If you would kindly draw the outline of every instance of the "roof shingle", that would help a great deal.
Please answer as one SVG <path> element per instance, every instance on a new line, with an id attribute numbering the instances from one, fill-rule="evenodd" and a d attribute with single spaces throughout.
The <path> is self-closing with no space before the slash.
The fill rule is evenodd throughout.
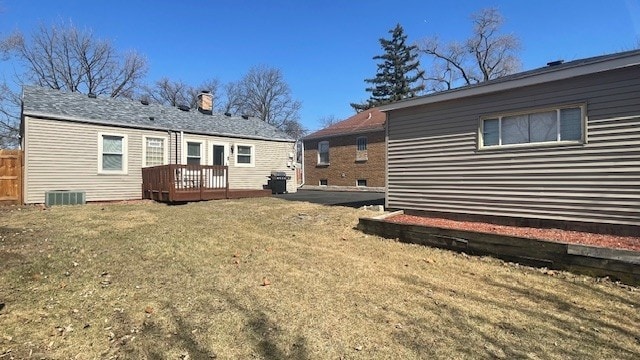
<path id="1" fill-rule="evenodd" d="M 303 139 L 312 139 L 333 136 L 369 132 L 379 130 L 384 130 L 384 126 L 386 119 L 386 115 L 377 108 L 372 108 L 358 113 L 351 117 L 308 135 Z"/>
<path id="2" fill-rule="evenodd" d="M 35 86 L 23 86 L 23 114 L 33 116 L 124 127 L 180 131 L 191 133 L 225 136 L 243 138 L 285 141 L 295 141 L 290 136 L 261 120 L 256 118 L 245 119 L 239 116 L 226 116 L 222 114 L 205 115 L 197 111 L 182 111 L 177 108 L 155 104 L 143 105 L 141 102 L 127 99 L 102 97 L 90 98 L 85 94 L 74 92 L 67 92 Z"/>

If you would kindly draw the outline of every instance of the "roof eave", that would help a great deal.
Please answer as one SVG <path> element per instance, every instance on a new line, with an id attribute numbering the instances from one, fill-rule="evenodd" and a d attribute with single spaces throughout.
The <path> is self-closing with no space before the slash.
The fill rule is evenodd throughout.
<path id="1" fill-rule="evenodd" d="M 316 136 L 312 134 L 308 136 L 303 137 L 302 140 L 311 140 L 323 138 L 335 137 L 353 135 L 375 132 L 385 132 L 385 126 L 384 125 L 375 128 L 371 128 L 355 131 L 343 132 L 327 134 L 322 134 Z"/>
<path id="2" fill-rule="evenodd" d="M 547 71 L 528 75 L 523 74 L 523 77 L 505 81 L 500 81 L 490 82 L 476 86 L 470 86 L 407 100 L 380 106 L 380 111 L 384 112 L 429 104 L 469 97 L 482 95 L 524 87 L 586 75 L 627 67 L 640 65 L 640 52 L 635 52 L 629 55 L 611 59 L 606 59 L 585 64 L 577 64 L 571 67 L 555 69 L 551 68 Z"/>
<path id="3" fill-rule="evenodd" d="M 295 139 L 275 138 L 271 138 L 256 136 L 234 134 L 222 133 L 202 132 L 190 130 L 185 130 L 177 128 L 172 128 L 156 125 L 151 125 L 147 126 L 136 124 L 130 124 L 111 122 L 107 122 L 91 119 L 68 116 L 62 116 L 53 114 L 36 112 L 27 110 L 22 112 L 22 117 L 27 116 L 37 118 L 48 119 L 58 121 L 65 121 L 89 124 L 96 125 L 126 128 L 162 131 L 169 131 L 178 132 L 182 131 L 186 133 L 203 135 L 227 137 L 241 139 L 264 140 L 282 142 L 295 142 Z"/>

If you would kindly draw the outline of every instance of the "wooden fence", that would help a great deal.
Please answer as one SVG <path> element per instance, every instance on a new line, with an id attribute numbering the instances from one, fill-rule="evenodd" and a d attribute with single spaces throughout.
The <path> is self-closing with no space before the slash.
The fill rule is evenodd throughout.
<path id="1" fill-rule="evenodd" d="M 23 200 L 22 184 L 23 180 L 23 152 L 19 150 L 0 150 L 0 205 L 22 204 Z"/>

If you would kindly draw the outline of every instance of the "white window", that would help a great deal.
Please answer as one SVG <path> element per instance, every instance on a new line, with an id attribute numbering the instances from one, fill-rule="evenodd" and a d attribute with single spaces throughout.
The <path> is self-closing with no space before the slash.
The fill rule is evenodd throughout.
<path id="1" fill-rule="evenodd" d="M 320 165 L 328 165 L 329 163 L 329 142 L 327 141 L 322 141 L 318 143 L 318 158 L 317 163 Z"/>
<path id="2" fill-rule="evenodd" d="M 366 187 L 367 185 L 367 180 L 365 179 L 358 179 L 356 185 L 358 187 Z"/>
<path id="3" fill-rule="evenodd" d="M 202 147 L 203 143 L 195 141 L 186 141 L 186 165 L 202 165 Z"/>
<path id="4" fill-rule="evenodd" d="M 319 185 L 322 186 L 328 186 L 328 180 L 326 179 L 320 179 L 319 181 Z"/>
<path id="5" fill-rule="evenodd" d="M 503 146 L 521 144 L 573 142 L 579 142 L 583 140 L 584 107 L 574 106 L 573 107 L 559 108 L 550 110 L 526 113 L 497 116 L 483 118 L 481 122 L 481 132 L 480 147 Z"/>
<path id="6" fill-rule="evenodd" d="M 255 150 L 253 145 L 239 144 L 235 144 L 235 165 L 241 167 L 253 167 L 255 163 Z"/>
<path id="7" fill-rule="evenodd" d="M 147 167 L 168 164 L 168 139 L 164 137 L 143 136 L 143 167 Z"/>
<path id="8" fill-rule="evenodd" d="M 127 174 L 127 135 L 115 134 L 99 133 L 98 138 L 99 145 L 98 148 L 99 152 L 98 157 L 98 173 L 105 174 Z"/>

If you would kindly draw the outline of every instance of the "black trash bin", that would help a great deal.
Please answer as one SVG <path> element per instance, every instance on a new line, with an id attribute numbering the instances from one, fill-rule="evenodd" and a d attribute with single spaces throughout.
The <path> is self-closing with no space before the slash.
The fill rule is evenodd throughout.
<path id="1" fill-rule="evenodd" d="M 272 189 L 272 194 L 281 194 L 286 193 L 286 182 L 292 178 L 286 175 L 286 173 L 282 171 L 272 171 L 268 181 L 268 187 Z"/>

